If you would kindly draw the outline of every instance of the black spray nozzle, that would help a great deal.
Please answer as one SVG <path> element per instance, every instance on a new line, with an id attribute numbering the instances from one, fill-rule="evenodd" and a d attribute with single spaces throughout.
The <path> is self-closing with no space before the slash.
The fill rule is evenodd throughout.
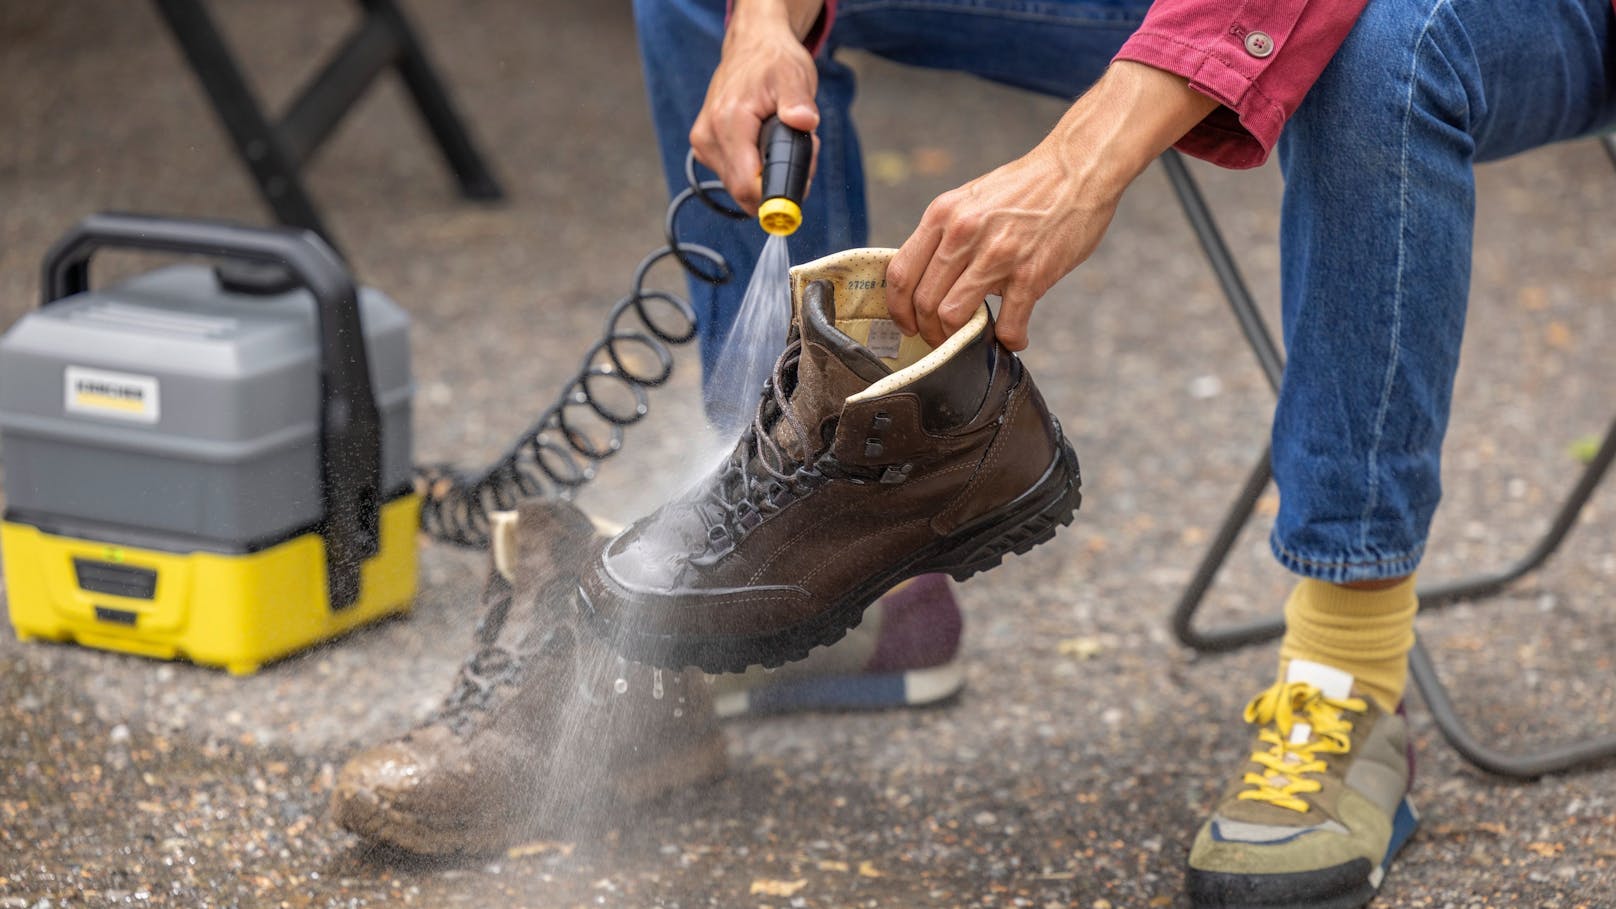
<path id="1" fill-rule="evenodd" d="M 759 223 L 769 234 L 786 235 L 794 233 L 802 221 L 801 205 L 807 186 L 813 151 L 811 134 L 788 127 L 775 115 L 764 121 L 759 136 L 759 150 L 762 161 L 762 203 L 759 209 Z"/>

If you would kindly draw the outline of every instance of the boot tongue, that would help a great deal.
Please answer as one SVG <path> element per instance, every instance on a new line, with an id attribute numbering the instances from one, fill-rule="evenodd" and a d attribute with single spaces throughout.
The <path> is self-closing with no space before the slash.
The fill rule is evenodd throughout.
<path id="1" fill-rule="evenodd" d="M 518 512 L 496 513 L 490 520 L 490 559 L 493 568 L 485 598 L 490 607 L 477 629 L 477 644 L 483 648 L 496 647 L 515 654 L 532 650 L 558 628 L 570 628 L 577 616 L 569 594 L 575 587 L 577 575 L 597 537 L 597 529 L 586 514 L 571 504 L 558 501 L 526 502 Z"/>
<path id="2" fill-rule="evenodd" d="M 861 345 L 836 326 L 837 314 L 834 286 L 830 281 L 820 280 L 810 284 L 803 290 L 802 311 L 802 331 L 805 344 L 812 343 L 820 346 L 851 373 L 864 383 L 848 393 L 853 394 L 891 374 L 892 370 L 869 349 Z"/>
<path id="3" fill-rule="evenodd" d="M 845 399 L 862 391 L 893 372 L 878 357 L 836 327 L 836 302 L 831 281 L 816 280 L 803 289 L 799 303 L 802 350 L 797 369 L 796 383 L 789 396 L 788 406 L 809 437 L 802 440 L 783 415 L 770 433 L 796 460 L 808 460 L 826 445 L 824 427 L 826 421 L 839 416 Z"/>
<path id="4" fill-rule="evenodd" d="M 1318 688 L 1324 696 L 1338 700 L 1344 700 L 1350 697 L 1354 678 L 1350 673 L 1330 666 L 1302 659 L 1290 659 L 1287 665 L 1286 682 L 1304 682 Z"/>
<path id="5" fill-rule="evenodd" d="M 1354 679 L 1351 674 L 1327 665 L 1301 659 L 1291 659 L 1287 666 L 1285 682 L 1301 682 L 1313 685 L 1326 697 L 1337 700 L 1344 700 L 1350 697 Z M 1305 743 L 1311 737 L 1312 731 L 1311 725 L 1305 722 L 1298 722 L 1291 728 L 1290 741 L 1294 744 Z"/>

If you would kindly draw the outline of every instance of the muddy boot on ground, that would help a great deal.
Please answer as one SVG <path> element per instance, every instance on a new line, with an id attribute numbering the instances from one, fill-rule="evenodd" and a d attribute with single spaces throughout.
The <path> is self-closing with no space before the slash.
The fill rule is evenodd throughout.
<path id="1" fill-rule="evenodd" d="M 338 823 L 364 838 L 423 855 L 496 851 L 530 839 L 563 837 L 620 814 L 627 807 L 720 777 L 726 769 L 725 741 L 715 723 L 710 692 L 700 673 L 661 672 L 622 660 L 578 627 L 574 595 L 580 561 L 598 542 L 591 520 L 571 505 L 540 502 L 496 518 L 485 613 L 476 630 L 475 651 L 461 669 L 446 700 L 431 719 L 402 737 L 359 753 L 342 768 L 332 805 Z"/>

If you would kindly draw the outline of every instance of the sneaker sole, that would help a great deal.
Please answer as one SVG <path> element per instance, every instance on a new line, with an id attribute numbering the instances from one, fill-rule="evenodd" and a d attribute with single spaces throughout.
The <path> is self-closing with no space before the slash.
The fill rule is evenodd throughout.
<path id="1" fill-rule="evenodd" d="M 753 664 L 775 667 L 804 658 L 814 647 L 834 644 L 861 621 L 865 609 L 896 584 L 922 574 L 943 573 L 960 582 L 999 565 L 1007 554 L 1024 554 L 1054 536 L 1059 527 L 1070 525 L 1081 502 L 1080 475 L 1076 456 L 1069 443 L 1061 437 L 1056 456 L 1039 482 L 1014 500 L 952 534 L 926 546 L 898 566 L 871 578 L 825 611 L 787 629 L 754 636 L 682 636 L 627 629 L 612 624 L 601 617 L 580 585 L 577 592 L 578 607 L 584 619 L 624 657 L 664 669 L 681 669 L 694 666 L 710 674 L 742 672 Z"/>
<path id="2" fill-rule="evenodd" d="M 1312 909 L 1360 909 L 1372 901 L 1398 853 L 1411 837 L 1418 824 L 1418 815 L 1409 799 L 1405 795 L 1394 816 L 1391 837 L 1380 864 L 1371 866 L 1366 858 L 1320 870 L 1277 874 L 1238 874 L 1189 868 L 1185 886 L 1194 909 L 1286 909 L 1291 906 Z"/>
<path id="3" fill-rule="evenodd" d="M 812 711 L 851 711 L 933 706 L 953 699 L 966 684 L 963 662 L 956 660 L 939 666 L 893 673 L 832 675 L 762 685 L 749 690 L 725 692 L 714 697 L 715 714 L 722 719 Z"/>

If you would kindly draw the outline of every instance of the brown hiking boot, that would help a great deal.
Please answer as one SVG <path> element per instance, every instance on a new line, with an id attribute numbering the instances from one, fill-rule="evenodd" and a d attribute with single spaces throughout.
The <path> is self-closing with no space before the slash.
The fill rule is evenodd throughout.
<path id="1" fill-rule="evenodd" d="M 622 661 L 589 632 L 580 633 L 573 601 L 578 566 L 601 542 L 587 517 L 569 505 L 542 502 L 523 506 L 519 513 L 496 516 L 486 613 L 476 630 L 476 653 L 465 663 L 437 715 L 404 736 L 358 754 L 341 770 L 332 805 L 339 824 L 367 839 L 421 854 L 477 853 L 502 849 L 530 838 L 561 836 L 636 803 L 721 776 L 726 768 L 725 741 L 716 725 L 706 681 L 697 673 L 665 673 Z"/>
<path id="2" fill-rule="evenodd" d="M 709 672 L 737 672 L 756 662 L 771 666 L 802 658 L 813 647 L 839 640 L 878 596 L 907 577 L 942 572 L 961 580 L 998 564 L 1006 552 L 1025 552 L 1071 521 L 1080 500 L 1077 459 L 1019 360 L 997 342 L 985 304 L 967 326 L 934 350 L 918 337 L 903 337 L 887 317 L 884 272 L 893 250 L 849 250 L 791 270 L 796 313 L 787 347 L 763 391 L 756 419 L 721 466 L 697 487 L 613 538 L 581 573 L 578 606 L 591 623 L 627 657 L 665 667 L 698 666 Z"/>

